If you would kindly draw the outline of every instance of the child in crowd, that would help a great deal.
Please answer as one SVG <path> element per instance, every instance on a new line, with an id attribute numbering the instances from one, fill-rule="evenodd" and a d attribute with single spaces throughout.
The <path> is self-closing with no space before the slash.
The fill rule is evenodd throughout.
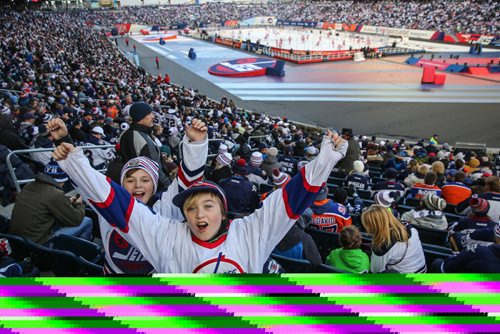
<path id="1" fill-rule="evenodd" d="M 361 235 L 359 229 L 355 226 L 351 225 L 345 227 L 340 233 L 339 237 L 342 248 L 339 248 L 332 251 L 326 260 L 327 264 L 339 269 L 354 273 L 365 273 L 369 271 L 370 267 L 370 261 L 368 255 L 360 249 L 361 243 Z"/>
<path id="2" fill-rule="evenodd" d="M 135 245 L 157 272 L 172 273 L 260 273 L 270 254 L 305 209 L 310 205 L 326 182 L 331 171 L 338 161 L 344 157 L 348 146 L 347 142 L 329 131 L 321 143 L 321 151 L 317 158 L 305 166 L 284 188 L 276 190 L 263 202 L 263 206 L 248 216 L 229 222 L 226 216 L 227 206 L 225 194 L 218 185 L 207 181 L 199 181 L 173 198 L 174 205 L 181 209 L 186 222 L 167 218 L 163 215 L 153 213 L 148 207 L 133 198 L 127 191 L 92 168 L 81 150 L 68 143 L 61 143 L 52 155 L 61 165 L 82 193 L 111 226 L 115 227 L 126 240 Z"/>

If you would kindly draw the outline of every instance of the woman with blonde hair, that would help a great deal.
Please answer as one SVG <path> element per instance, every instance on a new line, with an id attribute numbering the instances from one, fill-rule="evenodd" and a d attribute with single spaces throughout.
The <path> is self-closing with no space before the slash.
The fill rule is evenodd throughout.
<path id="1" fill-rule="evenodd" d="M 367 232 L 373 235 L 370 272 L 377 273 L 386 271 L 390 272 L 409 273 L 422 273 L 427 271 L 426 263 L 422 247 L 417 230 L 410 225 L 404 225 L 396 218 L 384 207 L 380 205 L 372 205 L 366 211 L 362 213 L 361 220 Z"/>

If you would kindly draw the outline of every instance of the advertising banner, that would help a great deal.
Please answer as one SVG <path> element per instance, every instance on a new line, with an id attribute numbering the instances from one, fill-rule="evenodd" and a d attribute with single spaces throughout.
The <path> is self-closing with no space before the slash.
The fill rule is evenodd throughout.
<path id="1" fill-rule="evenodd" d="M 288 26 L 295 26 L 313 28 L 321 28 L 323 24 L 323 22 L 311 22 L 293 21 L 277 20 L 276 23 L 276 25 Z"/>
<path id="2" fill-rule="evenodd" d="M 382 27 L 362 25 L 360 30 L 358 25 L 357 31 L 363 33 L 375 34 L 380 35 L 391 35 L 407 37 L 409 38 L 426 39 L 428 40 L 432 38 L 436 31 L 420 30 L 408 29 L 396 28 Z"/>

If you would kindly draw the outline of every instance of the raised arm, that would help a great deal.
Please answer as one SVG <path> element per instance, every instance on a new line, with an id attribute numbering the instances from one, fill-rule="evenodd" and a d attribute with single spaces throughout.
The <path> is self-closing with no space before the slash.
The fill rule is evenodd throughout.
<path id="1" fill-rule="evenodd" d="M 168 249 L 164 246 L 170 244 L 175 237 L 175 224 L 169 224 L 170 220 L 155 214 L 145 205 L 137 201 L 123 188 L 91 167 L 89 162 L 81 149 L 67 143 L 62 143 L 53 153 L 53 157 L 76 185 L 78 189 L 100 215 L 112 226 L 118 230 L 125 239 L 138 248 L 155 269 L 159 271 L 162 256 L 168 256 Z"/>
<path id="2" fill-rule="evenodd" d="M 163 193 L 161 200 L 154 205 L 154 211 L 164 216 L 179 220 L 183 220 L 183 216 L 181 210 L 175 206 L 172 202 L 173 197 L 203 177 L 204 169 L 207 160 L 208 152 L 208 145 L 207 128 L 204 122 L 200 120 L 194 119 L 191 125 L 185 124 L 185 134 L 181 145 L 182 151 L 182 159 L 178 171 L 178 175 L 169 187 L 167 191 Z"/>
<path id="3" fill-rule="evenodd" d="M 334 166 L 345 156 L 348 145 L 346 141 L 330 133 L 324 137 L 318 157 L 302 168 L 283 189 L 276 190 L 263 202 L 263 206 L 251 215 L 232 222 L 243 230 L 250 242 L 258 242 L 259 256 L 264 261 L 303 212 L 311 205 L 320 189 L 324 186 Z"/>

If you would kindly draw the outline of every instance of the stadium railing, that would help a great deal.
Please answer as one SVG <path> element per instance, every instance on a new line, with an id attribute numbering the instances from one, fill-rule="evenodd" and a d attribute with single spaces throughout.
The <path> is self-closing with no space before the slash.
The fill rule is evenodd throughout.
<path id="1" fill-rule="evenodd" d="M 56 148 L 37 148 L 35 149 L 30 149 L 16 150 L 12 151 L 8 154 L 6 158 L 6 162 L 8 169 L 10 175 L 15 185 L 16 192 L 21 192 L 21 185 L 24 184 L 30 183 L 34 181 L 34 179 L 30 179 L 18 180 L 15 173 L 15 169 L 12 164 L 11 159 L 12 154 L 36 153 L 54 151 Z M 115 145 L 97 145 L 93 146 L 78 146 L 81 148 L 87 150 L 99 149 L 104 148 L 115 148 Z M 107 169 L 101 169 L 100 172 L 105 172 Z"/>

